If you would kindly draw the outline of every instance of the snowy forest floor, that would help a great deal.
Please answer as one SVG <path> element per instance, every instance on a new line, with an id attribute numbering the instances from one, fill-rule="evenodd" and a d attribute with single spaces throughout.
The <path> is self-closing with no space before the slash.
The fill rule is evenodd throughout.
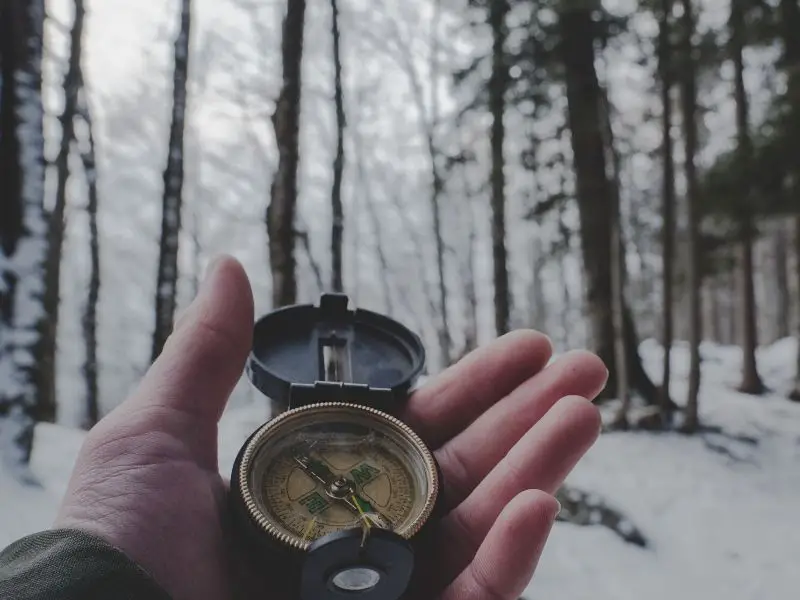
<path id="1" fill-rule="evenodd" d="M 534 579 L 524 596 L 529 600 L 762 600 L 788 600 L 799 597 L 800 571 L 795 563 L 800 546 L 800 406 L 786 401 L 794 374 L 796 342 L 786 339 L 759 350 L 759 367 L 771 393 L 762 397 L 746 397 L 734 391 L 740 374 L 738 349 L 704 344 L 701 419 L 710 432 L 693 437 L 645 432 L 605 433 L 568 479 L 568 484 L 594 493 L 627 516 L 648 540 L 647 549 L 627 544 L 609 530 L 598 526 L 584 527 L 557 522 Z M 0 470 L 0 547 L 23 535 L 50 526 L 82 440 L 82 432 L 50 424 L 37 427 L 32 468 L 43 487 L 22 486 Z M 220 469 L 228 472 L 238 448 L 249 432 L 263 420 L 264 404 L 229 407 L 220 426 Z M 679 344 L 673 355 L 673 395 L 679 403 L 685 398 L 688 363 L 687 349 Z M 641 349 L 648 370 L 657 382 L 660 378 L 661 348 L 653 342 L 645 342 Z"/>

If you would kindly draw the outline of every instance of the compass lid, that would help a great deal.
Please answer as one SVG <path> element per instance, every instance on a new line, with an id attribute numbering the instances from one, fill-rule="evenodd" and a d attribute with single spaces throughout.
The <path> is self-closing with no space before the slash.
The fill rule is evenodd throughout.
<path id="1" fill-rule="evenodd" d="M 362 309 L 349 310 L 349 298 L 343 294 L 322 294 L 318 305 L 308 304 L 283 307 L 261 317 L 255 324 L 252 347 L 247 366 L 248 375 L 255 386 L 276 403 L 288 406 L 292 386 L 299 384 L 303 387 L 321 383 L 356 384 L 361 387 L 391 391 L 397 398 L 407 393 L 424 368 L 425 352 L 421 339 L 404 325 L 384 315 Z"/>

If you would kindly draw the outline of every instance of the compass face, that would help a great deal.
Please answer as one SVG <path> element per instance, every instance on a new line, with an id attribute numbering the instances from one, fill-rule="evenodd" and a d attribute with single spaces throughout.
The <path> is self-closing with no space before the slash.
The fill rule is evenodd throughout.
<path id="1" fill-rule="evenodd" d="M 430 514 L 438 489 L 438 480 L 432 456 L 416 435 L 399 421 L 372 409 L 344 404 L 322 404 L 285 413 L 268 424 L 251 440 L 239 471 L 246 488 L 250 512 L 267 532 L 290 545 L 303 548 L 320 537 L 343 529 L 380 527 L 410 538 L 418 530 Z"/>

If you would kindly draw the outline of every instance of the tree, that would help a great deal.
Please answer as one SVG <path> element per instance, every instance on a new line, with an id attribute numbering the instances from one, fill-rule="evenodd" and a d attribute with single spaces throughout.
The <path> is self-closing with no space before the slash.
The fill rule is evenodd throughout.
<path id="1" fill-rule="evenodd" d="M 333 180 L 331 196 L 332 209 L 331 264 L 331 287 L 334 292 L 343 292 L 342 254 L 344 218 L 341 192 L 345 158 L 344 151 L 344 132 L 346 125 L 343 97 L 342 82 L 342 64 L 340 46 L 339 13 L 337 0 L 331 0 L 334 77 L 334 93 L 336 112 L 337 134 L 337 145 L 336 154 L 333 165 Z"/>
<path id="2" fill-rule="evenodd" d="M 756 351 L 758 344 L 756 324 L 756 303 L 754 285 L 754 270 L 753 247 L 755 235 L 755 212 L 751 206 L 755 202 L 751 188 L 750 170 L 744 167 L 753 161 L 753 148 L 749 123 L 749 103 L 744 82 L 744 71 L 743 52 L 746 42 L 745 6 L 742 1 L 732 1 L 730 5 L 729 27 L 730 39 L 730 56 L 734 64 L 735 82 L 736 118 L 738 142 L 737 152 L 740 169 L 740 189 L 744 197 L 735 209 L 740 241 L 741 289 L 743 309 L 741 313 L 743 367 L 742 380 L 738 390 L 750 394 L 762 394 L 765 388 L 758 372 L 756 361 Z"/>
<path id="3" fill-rule="evenodd" d="M 662 425 L 666 425 L 670 422 L 671 414 L 670 381 L 671 375 L 671 350 L 673 338 L 673 306 L 675 203 L 675 172 L 673 154 L 672 129 L 672 111 L 671 92 L 673 85 L 673 69 L 671 59 L 673 52 L 671 40 L 672 29 L 671 18 L 673 7 L 673 0 L 661 0 L 661 18 L 658 45 L 658 63 L 661 91 L 662 115 L 662 160 L 663 164 L 662 197 L 662 217 L 663 221 L 662 246 L 663 265 L 662 284 L 662 299 L 663 321 L 662 325 L 663 371 L 660 399 Z"/>
<path id="4" fill-rule="evenodd" d="M 81 157 L 88 190 L 87 212 L 89 219 L 90 278 L 85 308 L 82 318 L 82 327 L 86 354 L 82 370 L 86 386 L 86 411 L 83 424 L 85 429 L 89 429 L 97 423 L 100 417 L 98 371 L 97 310 L 100 288 L 100 253 L 97 217 L 98 209 L 98 176 L 93 125 L 85 87 L 81 75 L 81 87 L 78 105 L 78 113 L 86 128 L 85 146 L 81 152 Z"/>
<path id="5" fill-rule="evenodd" d="M 560 60 L 563 65 L 567 94 L 567 116 L 572 140 L 583 259 L 587 283 L 587 302 L 588 316 L 597 352 L 609 368 L 610 374 L 607 389 L 614 390 L 617 386 L 618 369 L 615 358 L 611 274 L 611 245 L 614 192 L 607 176 L 606 148 L 604 144 L 603 99 L 595 67 L 594 45 L 598 35 L 598 24 L 594 21 L 592 3 L 580 2 L 576 3 L 564 2 L 559 5 Z M 625 304 L 622 311 L 626 338 L 626 369 L 631 379 L 630 388 L 637 390 L 649 405 L 658 402 L 657 390 L 645 371 L 637 351 L 638 345 L 630 311 Z"/>
<path id="6" fill-rule="evenodd" d="M 800 290 L 800 213 L 795 218 L 795 233 L 794 231 L 796 260 L 795 267 L 796 271 L 795 275 L 796 277 L 797 289 Z M 797 370 L 794 390 L 789 394 L 792 400 L 800 402 L 800 319 L 798 319 L 797 346 Z"/>
<path id="7" fill-rule="evenodd" d="M 788 76 L 788 85 L 785 102 L 788 107 L 789 125 L 786 129 L 791 146 L 785 156 L 792 157 L 794 175 L 790 203 L 795 209 L 794 228 L 796 281 L 798 293 L 800 294 L 800 207 L 800 184 L 798 184 L 800 173 L 800 107 L 800 35 L 800 8 L 796 0 L 781 0 L 779 16 L 784 48 L 783 64 Z M 800 315 L 798 315 L 797 348 L 797 370 L 795 387 L 791 394 L 793 400 L 800 401 Z"/>
<path id="8" fill-rule="evenodd" d="M 700 219 L 698 181 L 696 158 L 698 151 L 697 102 L 697 81 L 695 47 L 693 40 L 696 30 L 694 9 L 692 0 L 681 0 L 683 11 L 681 22 L 681 46 L 680 50 L 681 64 L 680 89 L 683 125 L 684 151 L 684 167 L 686 182 L 686 198 L 688 209 L 688 239 L 687 266 L 689 293 L 689 337 L 690 355 L 689 388 L 683 428 L 690 433 L 697 429 L 699 422 L 699 412 L 698 408 L 701 371 L 700 345 L 702 337 L 701 275 L 700 254 Z"/>
<path id="9" fill-rule="evenodd" d="M 489 84 L 489 106 L 492 117 L 490 138 L 491 142 L 491 177 L 492 238 L 494 283 L 495 324 L 497 336 L 508 332 L 510 325 L 510 295 L 507 264 L 505 213 L 505 166 L 504 151 L 505 129 L 504 125 L 505 99 L 509 78 L 505 47 L 507 34 L 506 17 L 510 9 L 508 0 L 495 0 L 490 2 L 489 13 L 489 22 L 493 36 L 492 55 L 492 72 Z"/>
<path id="10" fill-rule="evenodd" d="M 70 34 L 70 51 L 67 68 L 63 81 L 64 107 L 59 119 L 61 127 L 61 138 L 59 150 L 55 162 L 57 180 L 54 205 L 48 216 L 48 244 L 45 263 L 45 286 L 43 300 L 44 308 L 47 318 L 42 320 L 43 327 L 39 352 L 37 420 L 54 422 L 56 418 L 57 404 L 55 384 L 56 368 L 56 341 L 59 317 L 61 260 L 65 226 L 65 211 L 67 203 L 67 186 L 70 175 L 69 168 L 70 150 L 75 139 L 74 124 L 80 80 L 82 41 L 85 10 L 83 0 L 74 0 L 74 18 Z"/>
<path id="11" fill-rule="evenodd" d="M 271 185 L 270 198 L 266 213 L 266 221 L 269 240 L 269 255 L 272 278 L 272 301 L 275 308 L 296 303 L 297 296 L 296 263 L 295 253 L 295 218 L 297 202 L 297 174 L 299 162 L 299 136 L 301 101 L 301 73 L 306 0 L 288 0 L 288 7 L 282 30 L 282 85 L 272 118 L 279 158 L 277 171 Z"/>
<path id="12" fill-rule="evenodd" d="M 0 138 L 0 281 L 0 446 L 2 460 L 21 475 L 27 476 L 26 467 L 32 453 L 37 395 L 36 350 L 40 341 L 41 323 L 44 313 L 41 299 L 44 283 L 44 262 L 46 247 L 46 223 L 43 212 L 44 184 L 44 153 L 42 83 L 43 26 L 45 13 L 43 0 L 4 0 L 0 5 Z"/>
<path id="13" fill-rule="evenodd" d="M 155 324 L 151 357 L 152 362 L 158 357 L 171 331 L 175 312 L 178 275 L 178 255 L 181 220 L 182 192 L 184 179 L 184 140 L 185 118 L 187 106 L 187 82 L 189 70 L 189 55 L 191 27 L 191 0 L 182 0 L 180 26 L 174 45 L 173 97 L 172 118 L 168 148 L 167 162 L 163 177 L 162 219 L 155 303 Z"/>
<path id="14" fill-rule="evenodd" d="M 774 233 L 772 248 L 774 259 L 776 303 L 776 334 L 778 338 L 784 338 L 790 336 L 791 324 L 791 312 L 792 300 L 789 281 L 789 267 L 790 235 L 789 230 L 784 223 L 780 223 Z"/>

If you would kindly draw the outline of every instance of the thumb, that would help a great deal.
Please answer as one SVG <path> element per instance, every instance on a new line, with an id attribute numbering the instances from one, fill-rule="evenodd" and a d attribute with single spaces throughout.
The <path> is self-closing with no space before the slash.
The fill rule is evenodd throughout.
<path id="1" fill-rule="evenodd" d="M 181 318 L 165 345 L 161 354 L 151 366 L 136 392 L 126 402 L 130 408 L 164 408 L 179 411 L 207 423 L 217 424 L 230 394 L 240 378 L 251 346 L 253 325 L 253 299 L 249 281 L 241 264 L 231 257 L 223 256 L 216 260 L 211 266 L 198 295 Z"/>

